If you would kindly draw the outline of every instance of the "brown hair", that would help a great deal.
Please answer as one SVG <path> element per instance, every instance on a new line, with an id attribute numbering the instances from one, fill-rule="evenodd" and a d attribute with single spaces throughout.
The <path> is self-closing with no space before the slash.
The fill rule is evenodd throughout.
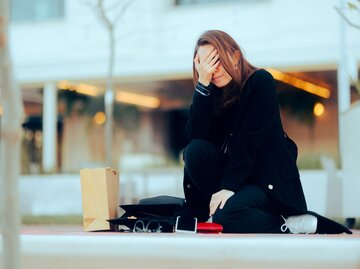
<path id="1" fill-rule="evenodd" d="M 240 47 L 232 37 L 228 34 L 222 31 L 218 30 L 210 30 L 203 33 L 199 38 L 196 44 L 193 58 L 195 58 L 197 53 L 200 46 L 209 44 L 213 46 L 217 49 L 219 55 L 219 59 L 223 67 L 226 71 L 232 78 L 234 87 L 225 88 L 220 101 L 217 103 L 218 108 L 225 108 L 229 106 L 239 99 L 242 92 L 242 89 L 249 75 L 254 72 L 257 68 L 249 63 L 245 58 L 242 52 Z M 236 51 L 239 53 L 239 59 L 237 64 L 237 68 L 235 68 L 232 61 L 229 57 L 229 55 L 232 57 Z M 193 61 L 193 72 L 194 86 L 198 80 L 198 75 L 197 71 L 195 67 L 195 63 Z"/>

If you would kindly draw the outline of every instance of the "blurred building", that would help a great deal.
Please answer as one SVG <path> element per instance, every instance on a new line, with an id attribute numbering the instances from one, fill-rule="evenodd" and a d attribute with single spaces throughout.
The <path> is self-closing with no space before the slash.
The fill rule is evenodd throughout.
<path id="1" fill-rule="evenodd" d="M 284 126 L 289 135 L 297 142 L 300 149 L 299 165 L 304 168 L 316 168 L 319 164 L 319 155 L 326 154 L 338 159 L 337 69 L 340 57 L 339 22 L 341 18 L 333 8 L 339 4 L 336 0 L 298 1 L 272 0 L 240 0 L 236 1 L 194 0 L 134 0 L 116 26 L 116 54 L 114 76 L 116 94 L 113 162 L 134 165 L 141 160 L 148 165 L 161 165 L 166 160 L 177 160 L 182 149 L 187 143 L 184 133 L 184 125 L 187 118 L 187 109 L 192 99 L 192 62 L 194 45 L 199 35 L 207 29 L 218 29 L 226 31 L 238 41 L 249 61 L 259 67 L 268 68 L 277 80 L 279 102 Z M 48 0 L 11 0 L 11 47 L 16 76 L 22 89 L 27 118 L 24 124 L 23 155 L 23 173 L 30 173 L 53 170 L 67 172 L 77 171 L 80 167 L 101 164 L 104 159 L 104 113 L 103 96 L 107 74 L 109 47 L 108 33 L 96 13 L 87 3 L 92 1 Z M 360 57 L 360 32 L 348 27 L 347 46 L 354 74 L 358 73 Z M 114 6 L 109 12 L 112 17 L 118 14 Z M 358 96 L 353 89 L 352 101 Z M 137 155 L 136 161 L 131 161 L 132 155 Z"/>

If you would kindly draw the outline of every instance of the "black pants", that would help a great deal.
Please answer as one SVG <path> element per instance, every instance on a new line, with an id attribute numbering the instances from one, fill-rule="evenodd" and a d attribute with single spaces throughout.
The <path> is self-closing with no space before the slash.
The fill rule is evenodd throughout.
<path id="1" fill-rule="evenodd" d="M 222 224 L 225 233 L 281 233 L 280 227 L 284 222 L 280 214 L 278 203 L 256 184 L 253 180 L 249 179 L 247 183 L 241 188 L 241 190 L 228 199 L 223 209 L 217 209 L 213 217 L 214 222 Z M 192 141 L 186 148 L 184 152 L 185 169 L 184 180 L 184 190 L 187 203 L 194 214 L 201 222 L 209 218 L 209 205 L 212 194 L 220 190 L 220 185 L 223 173 L 227 160 L 227 156 L 222 153 L 219 147 L 205 140 L 196 139 Z"/>

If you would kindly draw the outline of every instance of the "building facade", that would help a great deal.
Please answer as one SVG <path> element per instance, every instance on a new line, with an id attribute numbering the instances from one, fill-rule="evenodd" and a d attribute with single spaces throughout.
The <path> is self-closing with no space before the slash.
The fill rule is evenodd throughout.
<path id="1" fill-rule="evenodd" d="M 319 157 L 322 153 L 338 159 L 338 67 L 341 57 L 340 15 L 334 9 L 341 4 L 335 0 L 298 1 L 270 0 L 207 1 L 203 0 L 133 0 L 115 26 L 115 47 L 114 84 L 116 101 L 113 149 L 113 162 L 120 165 L 137 166 L 142 159 L 142 165 L 161 165 L 177 162 L 182 148 L 187 143 L 183 130 L 192 94 L 192 62 L 194 45 L 199 35 L 209 29 L 218 29 L 226 31 L 238 41 L 249 61 L 259 67 L 268 68 L 277 80 L 278 94 L 284 128 L 299 145 L 299 165 L 304 168 L 319 167 Z M 24 124 L 23 161 L 23 171 L 28 174 L 43 171 L 75 172 L 82 166 L 102 165 L 104 159 L 104 113 L 103 96 L 106 83 L 109 58 L 109 42 L 108 33 L 90 2 L 62 0 L 53 1 L 35 0 L 21 1 L 12 1 L 11 47 L 16 76 L 22 89 L 27 120 Z M 358 72 L 360 57 L 360 31 L 346 25 L 346 52 L 348 56 L 348 72 L 354 79 Z M 328 96 L 316 91 L 310 93 L 306 83 L 328 91 Z M 108 13 L 114 19 L 119 11 L 114 7 Z M 350 94 L 353 102 L 358 99 L 358 95 L 353 88 Z M 352 19 L 357 19 L 356 15 L 343 11 Z M 137 156 L 133 162 L 131 156 Z"/>

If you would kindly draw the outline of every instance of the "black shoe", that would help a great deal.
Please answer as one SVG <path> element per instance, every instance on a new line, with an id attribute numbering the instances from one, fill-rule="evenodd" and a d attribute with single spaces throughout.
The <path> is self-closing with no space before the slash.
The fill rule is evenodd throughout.
<path id="1" fill-rule="evenodd" d="M 327 218 L 320 215 L 314 212 L 308 211 L 307 213 L 317 217 L 318 221 L 316 233 L 321 234 L 340 234 L 344 233 L 348 234 L 352 234 L 352 232 L 343 225 Z"/>

